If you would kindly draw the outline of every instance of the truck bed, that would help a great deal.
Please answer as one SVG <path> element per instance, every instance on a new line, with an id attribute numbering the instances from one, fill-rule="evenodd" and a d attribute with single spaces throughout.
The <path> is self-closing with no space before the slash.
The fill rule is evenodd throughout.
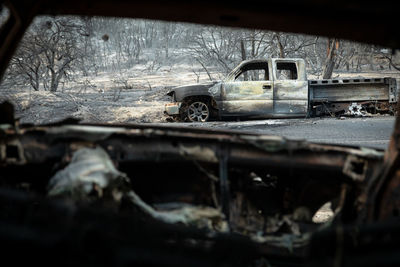
<path id="1" fill-rule="evenodd" d="M 386 111 L 390 113 L 394 113 L 394 107 L 397 100 L 398 86 L 395 78 L 349 78 L 345 79 L 334 79 L 312 80 L 308 80 L 309 88 L 310 109 L 314 115 L 339 113 L 341 114 L 348 113 L 350 106 L 354 107 L 357 106 L 356 111 L 358 112 L 362 110 L 375 113 L 379 112 L 380 113 Z"/>

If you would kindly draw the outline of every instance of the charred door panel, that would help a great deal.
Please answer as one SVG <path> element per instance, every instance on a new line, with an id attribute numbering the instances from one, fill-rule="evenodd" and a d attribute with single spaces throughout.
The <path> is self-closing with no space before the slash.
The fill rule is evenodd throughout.
<path id="1" fill-rule="evenodd" d="M 274 84 L 274 97 L 273 95 L 274 103 L 274 113 L 281 114 L 306 114 L 308 105 L 308 87 L 306 81 L 300 81 L 286 80 L 284 81 L 276 81 Z"/>
<path id="2" fill-rule="evenodd" d="M 275 100 L 274 103 L 274 113 L 277 114 L 286 114 L 289 116 L 290 114 L 297 115 L 306 115 L 307 113 L 308 101 L 298 100 Z"/>
<path id="3" fill-rule="evenodd" d="M 222 114 L 227 115 L 244 115 L 246 116 L 272 114 L 273 110 L 273 81 L 240 81 L 236 82 L 227 82 L 222 85 L 222 95 L 223 103 Z"/>
<path id="4" fill-rule="evenodd" d="M 274 63 L 274 92 L 273 96 L 274 102 L 274 114 L 303 115 L 307 114 L 308 104 L 308 83 L 306 79 L 304 61 L 300 60 L 276 60 Z"/>

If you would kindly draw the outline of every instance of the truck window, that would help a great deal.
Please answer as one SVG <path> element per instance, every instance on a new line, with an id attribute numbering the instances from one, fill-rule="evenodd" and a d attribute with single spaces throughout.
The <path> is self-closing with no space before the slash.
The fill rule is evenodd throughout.
<path id="1" fill-rule="evenodd" d="M 296 80 L 298 77 L 297 71 L 297 67 L 295 63 L 293 62 L 277 62 L 276 65 L 276 75 L 277 80 Z"/>
<path id="2" fill-rule="evenodd" d="M 269 80 L 268 63 L 260 63 L 256 64 L 251 64 L 243 66 L 242 70 L 238 76 L 236 76 L 235 81 L 264 81 Z"/>

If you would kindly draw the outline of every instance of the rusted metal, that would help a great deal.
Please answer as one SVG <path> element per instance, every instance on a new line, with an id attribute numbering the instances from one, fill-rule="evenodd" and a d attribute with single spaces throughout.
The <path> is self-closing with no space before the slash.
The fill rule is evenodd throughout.
<path id="1" fill-rule="evenodd" d="M 395 125 L 395 129 L 392 135 L 390 143 L 385 155 L 383 166 L 376 172 L 374 174 L 367 188 L 366 195 L 366 204 L 364 208 L 365 212 L 364 216 L 366 220 L 371 222 L 378 221 L 383 221 L 393 219 L 399 217 L 400 213 L 400 203 L 399 199 L 400 181 L 400 175 L 399 171 L 400 161 L 400 135 L 399 131 L 400 127 L 400 121 L 398 116 Z M 399 102 L 397 107 L 399 109 Z"/>
<path id="2" fill-rule="evenodd" d="M 300 152 L 292 155 L 291 159 L 294 165 L 313 166 L 323 166 L 341 169 L 346 159 L 346 154 L 353 154 L 360 157 L 375 159 L 382 158 L 383 154 L 373 150 L 339 147 L 287 140 L 283 138 L 261 136 L 235 131 L 221 131 L 197 129 L 183 129 L 172 127 L 151 126 L 151 128 L 145 129 L 136 128 L 132 125 L 128 127 L 112 127 L 88 125 L 64 125 L 57 127 L 47 127 L 21 128 L 19 132 L 23 135 L 18 139 L 30 162 L 41 162 L 46 159 L 46 154 L 53 150 L 49 142 L 66 142 L 70 139 L 74 139 L 77 143 L 86 142 L 102 142 L 109 143 L 114 148 L 109 151 L 114 152 L 116 146 L 111 144 L 118 141 L 117 137 L 140 139 L 144 143 L 135 143 L 135 150 L 132 143 L 125 147 L 118 146 L 120 152 L 126 153 L 127 158 L 147 160 L 152 159 L 152 153 L 159 154 L 181 154 L 192 159 L 210 162 L 215 162 L 217 151 L 215 147 L 216 142 L 229 142 L 232 146 L 229 159 L 239 163 L 242 159 L 251 161 L 255 164 L 265 162 L 284 167 L 286 163 L 279 159 L 285 157 L 288 150 Z M 148 142 L 145 138 L 152 138 L 156 139 L 163 137 L 163 139 L 156 142 Z M 182 139 L 179 146 L 171 144 L 173 139 Z M 325 153 L 330 156 L 325 159 L 313 152 Z M 42 157 L 36 158 L 29 155 L 43 153 Z M 241 146 L 251 144 L 251 147 L 242 150 Z M 166 144 L 160 149 L 156 148 L 162 144 Z M 172 158 L 165 157 L 167 161 Z M 305 158 L 308 153 L 309 159 Z M 73 144 L 76 142 L 67 142 Z M 63 154 L 64 150 L 59 152 Z M 144 153 L 147 149 L 148 153 Z"/>
<path id="3" fill-rule="evenodd" d="M 368 167 L 367 165 L 368 163 L 362 159 L 356 157 L 352 155 L 349 155 L 346 160 L 343 167 L 343 173 L 354 179 L 356 181 L 364 181 Z"/>
<path id="4" fill-rule="evenodd" d="M 228 174 L 228 168 L 229 150 L 225 145 L 221 145 L 219 149 L 219 174 L 220 192 L 221 198 L 220 202 L 222 205 L 222 211 L 225 215 L 228 222 L 228 225 L 232 225 L 230 223 L 230 188 Z"/>

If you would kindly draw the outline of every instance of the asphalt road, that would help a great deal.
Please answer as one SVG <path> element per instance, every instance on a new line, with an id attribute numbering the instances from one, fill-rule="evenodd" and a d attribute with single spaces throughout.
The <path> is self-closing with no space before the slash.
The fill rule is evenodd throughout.
<path id="1" fill-rule="evenodd" d="M 380 117 L 344 118 L 340 119 L 334 118 L 289 119 L 261 120 L 226 122 L 227 121 L 218 122 L 197 123 L 191 126 L 195 127 L 202 126 L 221 129 L 231 129 L 263 134 L 284 136 L 290 139 L 303 139 L 314 142 L 340 144 L 361 146 L 385 149 L 388 145 L 395 121 L 395 117 L 389 116 L 378 116 Z"/>

